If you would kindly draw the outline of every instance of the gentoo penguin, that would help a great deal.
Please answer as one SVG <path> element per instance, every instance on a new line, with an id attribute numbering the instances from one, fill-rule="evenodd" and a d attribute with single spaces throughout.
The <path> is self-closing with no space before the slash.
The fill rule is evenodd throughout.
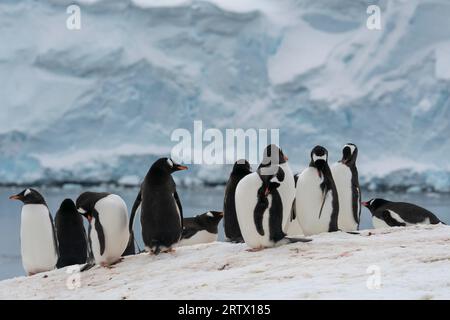
<path id="1" fill-rule="evenodd" d="M 232 242 L 243 242 L 243 240 L 239 225 L 237 220 L 235 202 L 235 193 L 237 185 L 242 178 L 251 173 L 251 168 L 249 163 L 245 160 L 238 160 L 234 165 L 225 189 L 224 206 L 224 227 L 225 235 L 228 240 Z"/>
<path id="2" fill-rule="evenodd" d="M 279 150 L 275 156 L 279 156 L 281 160 L 276 159 L 273 165 L 267 166 L 260 166 L 257 171 L 246 176 L 238 183 L 235 197 L 237 217 L 244 241 L 253 250 L 258 250 L 298 241 L 310 241 L 305 239 L 293 239 L 285 237 L 286 233 L 283 229 L 284 224 L 289 221 L 292 203 L 290 203 L 287 211 L 285 209 L 280 190 L 287 177 L 293 178 L 292 174 L 287 176 L 281 164 L 274 164 L 285 161 L 285 155 Z"/>
<path id="3" fill-rule="evenodd" d="M 53 220 L 45 200 L 39 192 L 33 189 L 29 188 L 16 195 L 11 196 L 10 199 L 23 201 L 23 205 L 21 213 L 21 233 L 20 231 L 22 263 L 27 275 L 32 275 L 41 272 L 49 271 L 55 269 L 58 258 L 58 249 L 56 237 L 54 229 Z"/>
<path id="4" fill-rule="evenodd" d="M 78 212 L 74 202 L 70 199 L 65 199 L 61 204 L 59 209 L 56 214 L 55 219 L 56 230 L 59 247 L 59 257 L 57 265 L 57 268 L 64 268 L 62 267 L 78 264 L 82 264 L 86 263 L 88 251 L 87 248 L 87 237 L 83 223 L 83 217 Z"/>
<path id="5" fill-rule="evenodd" d="M 283 206 L 283 217 L 282 224 L 283 232 L 289 236 L 303 234 L 303 233 L 297 224 L 292 223 L 292 209 L 294 204 L 295 194 L 295 183 L 294 176 L 288 163 L 288 158 L 277 145 L 271 144 L 265 148 L 262 161 L 259 166 L 262 175 L 272 175 L 276 174 L 277 166 L 278 164 L 284 173 L 284 178 L 277 190 L 280 195 Z"/>
<path id="6" fill-rule="evenodd" d="M 178 245 L 180 246 L 184 246 L 217 241 L 218 235 L 218 225 L 220 221 L 224 215 L 223 212 L 213 211 L 209 211 L 203 214 L 188 218 L 184 218 L 183 225 L 184 225 L 182 234 L 182 238 Z"/>
<path id="7" fill-rule="evenodd" d="M 91 252 L 96 264 L 107 267 L 116 263 L 121 259 L 121 256 L 127 246 L 129 238 L 128 223 L 128 212 L 126 204 L 120 196 L 114 194 L 103 192 L 84 192 L 76 199 L 76 207 L 79 213 L 80 213 L 89 220 L 89 227 L 88 234 Z"/>
<path id="8" fill-rule="evenodd" d="M 187 167 L 176 163 L 171 158 L 160 158 L 150 168 L 142 184 L 131 213 L 129 227 L 131 232 L 136 211 L 141 204 L 141 217 L 142 235 L 146 250 L 158 255 L 161 251 L 166 252 L 172 251 L 172 246 L 176 244 L 180 239 L 183 228 L 183 214 L 180 200 L 176 190 L 176 185 L 171 175 L 174 172 L 187 169 Z"/>
<path id="9" fill-rule="evenodd" d="M 442 222 L 432 213 L 423 208 L 413 204 L 401 202 L 393 202 L 378 198 L 376 199 L 372 199 L 366 202 L 362 202 L 361 204 L 369 209 L 372 215 L 372 220 L 374 228 L 382 228 L 398 226 L 408 226 L 416 224 L 437 224 Z"/>
<path id="10" fill-rule="evenodd" d="M 344 146 L 342 159 L 331 167 L 331 171 L 337 188 L 339 202 L 339 206 L 338 229 L 348 232 L 358 230 L 360 221 L 361 205 L 361 193 L 359 185 L 358 172 L 356 165 L 356 161 L 358 153 L 358 148 L 353 143 L 349 143 Z"/>
<path id="11" fill-rule="evenodd" d="M 308 168 L 303 171 L 298 178 L 296 189 L 296 217 L 305 235 L 311 235 L 326 232 L 338 231 L 338 224 L 339 206 L 338 195 L 331 171 L 328 165 L 328 152 L 323 146 L 315 146 L 311 152 L 311 161 Z"/>

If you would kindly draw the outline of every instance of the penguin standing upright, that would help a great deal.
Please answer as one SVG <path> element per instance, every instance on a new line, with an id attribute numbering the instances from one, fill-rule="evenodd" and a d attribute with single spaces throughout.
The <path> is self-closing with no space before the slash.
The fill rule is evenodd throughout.
<path id="1" fill-rule="evenodd" d="M 21 232 L 20 230 L 22 263 L 27 275 L 32 275 L 41 272 L 49 271 L 55 269 L 58 258 L 58 247 L 52 218 L 45 200 L 39 192 L 33 189 L 29 188 L 16 195 L 11 196 L 10 199 L 23 201 L 23 205 L 21 213 Z"/>
<path id="2" fill-rule="evenodd" d="M 181 203 L 176 189 L 176 185 L 171 175 L 174 172 L 187 169 L 187 167 L 176 163 L 169 158 L 160 158 L 150 168 L 142 184 L 131 213 L 129 227 L 131 232 L 136 211 L 141 204 L 141 215 L 142 235 L 145 246 L 147 250 L 158 255 L 161 251 L 166 252 L 172 251 L 172 247 L 180 240 L 183 228 L 183 215 Z"/>
<path id="3" fill-rule="evenodd" d="M 305 235 L 311 235 L 326 232 L 338 231 L 339 200 L 336 188 L 331 171 L 328 165 L 328 152 L 323 146 L 316 146 L 311 153 L 311 161 L 309 167 L 304 170 L 298 177 L 296 195 L 296 217 Z"/>
<path id="4" fill-rule="evenodd" d="M 418 224 L 434 224 L 443 223 L 434 214 L 427 210 L 414 204 L 402 202 L 392 202 L 384 199 L 376 198 L 377 199 L 372 199 L 366 202 L 362 202 L 362 205 L 368 208 L 372 215 L 372 220 L 374 228 L 384 228 L 391 227 L 408 226 Z"/>
<path id="5" fill-rule="evenodd" d="M 284 173 L 284 178 L 277 190 L 281 198 L 283 206 L 283 213 L 282 228 L 284 233 L 290 236 L 302 234 L 303 233 L 297 224 L 292 223 L 292 210 L 295 198 L 295 184 L 294 175 L 288 163 L 288 158 L 278 146 L 274 144 L 270 144 L 265 149 L 263 155 L 263 159 L 259 167 L 261 170 L 262 175 L 272 175 L 276 173 L 278 164 Z"/>
<path id="6" fill-rule="evenodd" d="M 121 256 L 127 246 L 129 238 L 128 223 L 128 212 L 127 207 L 123 199 L 119 196 L 114 194 L 103 192 L 84 192 L 76 199 L 76 207 L 79 212 L 89 220 L 89 229 L 88 233 L 91 252 L 96 263 L 102 266 L 109 266 L 118 262 L 121 258 Z"/>
<path id="7" fill-rule="evenodd" d="M 358 230 L 360 221 L 361 205 L 361 194 L 356 163 L 358 152 L 358 148 L 353 143 L 349 143 L 344 146 L 342 159 L 331 167 L 331 171 L 336 185 L 339 201 L 339 208 L 338 229 L 348 232 Z"/>
<path id="8" fill-rule="evenodd" d="M 243 242 L 243 240 L 239 225 L 236 214 L 235 199 L 235 193 L 237 185 L 242 178 L 251 173 L 251 168 L 249 163 L 245 160 L 238 160 L 234 165 L 225 189 L 224 206 L 224 223 L 225 237 L 232 242 Z"/>
<path id="9" fill-rule="evenodd" d="M 264 248 L 277 246 L 283 244 L 301 241 L 310 241 L 305 239 L 293 239 L 287 238 L 283 228 L 289 220 L 293 203 L 289 203 L 287 211 L 285 209 L 280 189 L 287 177 L 281 163 L 285 162 L 286 158 L 279 148 L 273 155 L 280 158 L 273 161 L 268 166 L 266 161 L 259 167 L 257 171 L 246 176 L 238 183 L 235 196 L 237 217 L 244 241 L 253 250 L 259 250 Z M 293 179 L 293 174 L 288 175 Z"/>
<path id="10" fill-rule="evenodd" d="M 56 230 L 59 247 L 59 257 L 57 265 L 57 268 L 62 268 L 66 266 L 86 263 L 88 251 L 87 250 L 87 238 L 83 222 L 83 217 L 78 212 L 74 202 L 70 199 L 65 199 L 61 204 L 59 209 L 56 214 L 55 219 Z"/>
<path id="11" fill-rule="evenodd" d="M 183 246 L 192 245 L 217 241 L 218 237 L 218 225 L 221 220 L 223 216 L 223 212 L 213 211 L 210 211 L 194 217 L 184 218 L 183 224 L 184 224 L 182 235 L 182 238 L 179 243 L 179 246 Z"/>

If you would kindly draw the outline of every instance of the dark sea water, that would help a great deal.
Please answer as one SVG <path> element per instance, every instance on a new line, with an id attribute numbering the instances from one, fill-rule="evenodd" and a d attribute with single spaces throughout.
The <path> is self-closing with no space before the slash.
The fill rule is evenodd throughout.
<path id="1" fill-rule="evenodd" d="M 0 188 L 0 280 L 24 275 L 20 254 L 20 220 L 21 204 L 16 201 L 10 201 L 8 197 L 21 191 L 20 189 Z M 185 217 L 191 216 L 211 210 L 222 210 L 223 203 L 224 187 L 207 188 L 202 186 L 193 188 L 177 188 L 182 202 Z M 450 225 L 450 195 L 428 194 L 400 194 L 394 193 L 374 194 L 366 192 L 363 196 L 364 201 L 376 196 L 396 201 L 403 201 L 415 203 L 428 209 L 433 212 L 445 222 Z M 76 199 L 79 194 L 87 190 L 77 187 L 40 189 L 46 200 L 53 216 L 56 212 L 61 202 L 66 198 Z M 106 191 L 118 194 L 125 199 L 130 211 L 138 190 L 131 188 L 113 188 L 106 186 L 104 187 L 88 188 L 92 191 Z M 363 207 L 361 229 L 371 228 L 372 224 L 369 212 Z M 139 216 L 135 222 L 134 228 L 138 243 L 143 248 L 140 236 L 140 229 Z M 219 239 L 224 240 L 223 230 L 221 221 Z"/>

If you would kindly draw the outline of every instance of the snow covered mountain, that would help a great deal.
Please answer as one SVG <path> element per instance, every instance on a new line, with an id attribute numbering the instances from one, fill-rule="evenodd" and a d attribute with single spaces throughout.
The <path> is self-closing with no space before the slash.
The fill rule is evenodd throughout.
<path id="1" fill-rule="evenodd" d="M 450 191 L 450 142 L 450 3 L 445 0 L 336 1 L 290 0 L 210 0 L 206 1 L 164 0 L 69 0 L 7 0 L 0 3 L 0 136 L 0 184 L 48 182 L 108 182 L 137 183 L 155 158 L 169 153 L 174 144 L 169 138 L 175 128 L 192 129 L 194 120 L 202 120 L 205 127 L 224 128 L 280 128 L 280 142 L 297 172 L 308 163 L 309 151 L 316 143 L 328 147 L 332 161 L 339 160 L 342 145 L 350 141 L 359 145 L 359 163 L 363 184 L 369 188 Z M 227 179 L 228 167 L 195 166 L 187 181 L 217 183 Z M 381 9 L 382 30 L 369 30 L 366 26 L 368 4 L 378 4 Z M 81 7 L 81 30 L 68 30 L 66 7 L 75 2 Z"/>

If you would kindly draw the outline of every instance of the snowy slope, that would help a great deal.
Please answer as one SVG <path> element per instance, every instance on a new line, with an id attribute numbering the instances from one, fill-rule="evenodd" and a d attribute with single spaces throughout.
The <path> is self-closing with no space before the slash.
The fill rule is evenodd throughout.
<path id="1" fill-rule="evenodd" d="M 22 277 L 0 282 L 0 298 L 5 299 L 199 299 L 395 299 L 450 299 L 449 257 L 450 227 L 441 225 L 371 230 L 366 230 L 359 236 L 342 233 L 330 233 L 314 236 L 312 242 L 304 244 L 294 244 L 256 252 L 248 252 L 245 244 L 216 243 L 179 248 L 174 254 L 163 254 L 155 257 L 144 254 L 127 258 L 112 269 L 98 267 L 81 274 L 81 287 L 69 291 L 66 283 L 69 276 L 65 269 L 36 275 L 31 277 Z M 381 285 L 379 289 L 366 285 L 372 283 L 373 270 L 379 270 Z"/>
<path id="2" fill-rule="evenodd" d="M 0 83 L 0 183 L 20 183 L 66 181 L 138 181 L 156 157 L 168 154 L 174 143 L 169 140 L 175 128 L 192 129 L 194 119 L 203 120 L 204 128 L 280 128 L 282 144 L 297 171 L 307 164 L 310 148 L 321 143 L 329 149 L 332 160 L 338 160 L 342 144 L 352 141 L 360 146 L 360 166 L 365 186 L 373 188 L 419 188 L 450 192 L 450 145 L 447 141 L 450 133 L 450 57 L 450 3 L 445 0 L 376 1 L 352 0 L 341 1 L 285 0 L 279 1 L 179 0 L 161 1 L 139 0 L 90 1 L 48 0 L 40 1 L 22 0 L 0 2 Z M 70 31 L 65 28 L 66 7 L 75 2 L 82 7 L 82 30 Z M 369 31 L 366 27 L 366 10 L 368 3 L 380 5 L 382 10 L 382 31 Z M 227 168 L 223 168 L 212 178 L 207 168 L 194 168 L 189 179 L 226 180 Z"/>

